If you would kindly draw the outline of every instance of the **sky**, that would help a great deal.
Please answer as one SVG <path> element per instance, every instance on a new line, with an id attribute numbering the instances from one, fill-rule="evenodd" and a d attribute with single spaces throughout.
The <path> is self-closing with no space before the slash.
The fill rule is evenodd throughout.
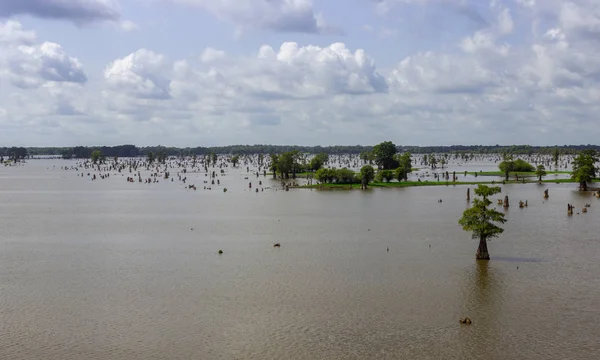
<path id="1" fill-rule="evenodd" d="M 598 0 L 63 0 L 0 0 L 0 146 L 152 145 L 175 146 L 211 146 L 237 144 L 370 145 L 389 140 L 399 145 L 596 144 L 600 133 L 600 7 Z"/>

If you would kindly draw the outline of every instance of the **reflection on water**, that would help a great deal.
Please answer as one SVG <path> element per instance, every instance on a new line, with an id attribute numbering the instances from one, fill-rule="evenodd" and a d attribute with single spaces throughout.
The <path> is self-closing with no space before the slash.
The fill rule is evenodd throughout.
<path id="1" fill-rule="evenodd" d="M 0 169 L 0 359 L 453 359 L 596 359 L 599 353 L 600 247 L 596 222 L 600 201 L 567 185 L 511 185 L 502 187 L 513 203 L 528 199 L 528 209 L 509 208 L 505 234 L 489 243 L 491 262 L 474 261 L 477 242 L 456 223 L 465 207 L 466 187 L 379 189 L 363 192 L 294 190 L 251 193 L 244 173 L 232 171 L 219 179 L 230 191 L 189 191 L 171 183 L 131 184 L 116 176 L 95 183 L 51 168 L 64 162 L 34 161 L 18 169 Z M 566 216 L 566 203 L 582 207 L 585 202 L 593 204 L 586 215 Z M 459 325 L 458 318 L 469 315 L 472 326 Z M 188 175 L 192 182 L 202 183 L 203 174 Z M 543 200 L 542 191 L 549 186 L 551 199 Z"/>

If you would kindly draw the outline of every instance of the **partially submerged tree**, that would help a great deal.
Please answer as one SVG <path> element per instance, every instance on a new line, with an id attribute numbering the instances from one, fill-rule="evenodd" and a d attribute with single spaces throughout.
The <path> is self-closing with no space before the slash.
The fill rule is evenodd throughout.
<path id="1" fill-rule="evenodd" d="M 596 176 L 598 170 L 595 164 L 598 160 L 598 153 L 594 150 L 583 150 L 573 161 L 573 171 L 571 177 L 579 183 L 579 190 L 583 191 L 587 191 L 587 182 L 591 182 Z"/>
<path id="2" fill-rule="evenodd" d="M 154 153 L 150 151 L 150 152 L 147 153 L 147 160 L 149 165 L 150 165 L 155 161 L 156 157 Z"/>
<path id="3" fill-rule="evenodd" d="M 540 183 L 542 182 L 542 177 L 546 176 L 547 174 L 546 170 L 545 172 L 545 167 L 543 164 L 539 164 L 536 169 L 535 175 L 537 176 Z"/>
<path id="4" fill-rule="evenodd" d="M 406 152 L 396 157 L 399 164 L 398 168 L 396 170 L 396 178 L 400 181 L 407 180 L 408 178 L 408 174 L 413 171 L 412 170 L 412 166 L 411 153 L 407 152 Z"/>
<path id="5" fill-rule="evenodd" d="M 328 154 L 324 153 L 319 153 L 312 158 L 309 164 L 309 169 L 312 171 L 316 171 L 320 169 L 329 161 L 329 157 Z"/>
<path id="6" fill-rule="evenodd" d="M 503 156 L 503 160 L 499 165 L 499 169 L 504 172 L 505 176 L 505 180 L 508 181 L 509 179 L 509 173 L 514 170 L 515 163 L 514 162 L 513 156 L 510 154 L 504 154 Z"/>
<path id="7" fill-rule="evenodd" d="M 398 163 L 395 158 L 397 152 L 397 148 L 395 144 L 390 141 L 386 141 L 374 146 L 373 153 L 375 158 L 375 162 L 379 168 L 385 170 L 389 170 L 394 169 L 398 167 Z"/>
<path id="8" fill-rule="evenodd" d="M 236 155 L 233 156 L 230 161 L 231 161 L 233 167 L 237 167 L 238 161 L 239 163 L 240 156 L 236 154 Z"/>
<path id="9" fill-rule="evenodd" d="M 488 260 L 490 259 L 487 247 L 487 240 L 499 236 L 504 230 L 494 223 L 504 224 L 506 221 L 504 214 L 488 207 L 492 202 L 487 198 L 501 191 L 500 187 L 489 187 L 485 185 L 479 185 L 473 192 L 482 198 L 475 198 L 472 207 L 464 211 L 462 218 L 458 221 L 465 231 L 471 231 L 473 239 L 479 239 L 479 246 L 476 254 L 476 258 L 482 260 Z"/>
<path id="10" fill-rule="evenodd" d="M 95 164 L 102 160 L 103 156 L 102 152 L 99 150 L 93 150 L 90 157 L 92 162 Z"/>
<path id="11" fill-rule="evenodd" d="M 374 155 L 372 151 L 362 151 L 359 156 L 361 160 L 363 160 L 364 163 L 372 164 L 375 158 L 374 159 Z"/>
<path id="12" fill-rule="evenodd" d="M 553 154 L 553 161 L 556 169 L 557 167 L 558 169 L 558 163 L 560 159 L 560 153 L 558 148 L 555 148 Z"/>
<path id="13" fill-rule="evenodd" d="M 367 189 L 368 183 L 372 181 L 374 179 L 375 173 L 373 167 L 369 165 L 366 165 L 362 167 L 360 171 L 361 185 L 363 189 Z"/>

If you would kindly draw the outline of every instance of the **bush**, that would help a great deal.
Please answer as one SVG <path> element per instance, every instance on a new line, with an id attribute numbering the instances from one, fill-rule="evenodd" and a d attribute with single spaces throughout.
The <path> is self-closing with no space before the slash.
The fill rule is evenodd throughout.
<path id="1" fill-rule="evenodd" d="M 357 183 L 361 182 L 357 179 L 355 172 L 347 168 L 343 168 L 338 170 L 337 171 L 337 181 L 335 182 L 342 184 L 350 184 Z"/>
<path id="2" fill-rule="evenodd" d="M 379 182 L 383 182 L 381 181 L 389 182 L 394 179 L 395 176 L 394 171 L 390 170 L 381 170 L 377 172 L 376 181 Z"/>
<path id="3" fill-rule="evenodd" d="M 326 168 L 322 168 L 317 170 L 315 174 L 315 178 L 322 183 L 330 183 L 347 184 L 360 183 L 360 180 L 357 178 L 355 172 L 347 168 L 338 169 L 332 168 L 330 169 Z"/>
<path id="4" fill-rule="evenodd" d="M 502 161 L 499 165 L 499 169 L 504 172 L 506 172 L 508 166 L 508 171 L 511 172 L 531 172 L 535 171 L 535 170 L 534 166 L 521 159 L 518 159 L 514 161 Z"/>

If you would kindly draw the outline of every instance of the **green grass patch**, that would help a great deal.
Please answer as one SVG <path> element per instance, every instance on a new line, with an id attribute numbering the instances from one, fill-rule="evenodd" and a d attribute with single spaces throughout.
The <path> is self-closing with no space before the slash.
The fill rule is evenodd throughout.
<path id="1" fill-rule="evenodd" d="M 504 172 L 500 171 L 490 171 L 486 172 L 467 172 L 467 174 L 472 175 L 478 174 L 476 175 L 478 176 L 497 176 L 501 177 L 505 176 Z M 532 177 L 535 176 L 535 172 L 510 172 L 508 177 L 514 177 L 515 175 Z M 569 174 L 572 172 L 568 171 L 546 171 L 547 175 L 556 174 Z M 457 172 L 457 174 L 461 174 L 459 173 Z M 464 172 L 461 173 L 464 174 Z"/>
<path id="2" fill-rule="evenodd" d="M 482 184 L 503 186 L 503 181 L 478 181 L 468 182 L 436 181 L 406 181 L 404 182 L 375 182 L 369 183 L 369 187 L 376 188 L 396 188 L 413 187 L 436 186 L 472 185 L 477 185 Z M 332 190 L 342 190 L 361 189 L 361 184 L 334 184 L 324 184 L 306 185 L 298 186 L 297 188 Z M 568 179 L 546 179 L 541 182 L 543 183 L 575 183 L 577 182 L 570 178 Z M 539 182 L 536 180 L 530 180 L 522 181 L 511 180 L 504 182 L 504 184 L 534 184 Z M 596 183 L 600 182 L 600 179 L 596 179 L 591 182 Z"/>

